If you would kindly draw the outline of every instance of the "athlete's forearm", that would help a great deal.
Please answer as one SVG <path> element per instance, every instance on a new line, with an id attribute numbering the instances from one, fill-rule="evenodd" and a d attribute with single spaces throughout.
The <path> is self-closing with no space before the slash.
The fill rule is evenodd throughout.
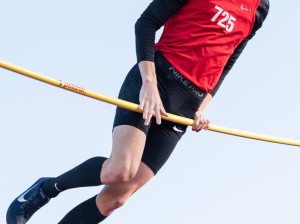
<path id="1" fill-rule="evenodd" d="M 148 61 L 142 61 L 138 64 L 142 79 L 143 83 L 144 84 L 148 83 L 149 84 L 153 84 L 157 85 L 156 75 L 155 70 L 155 66 L 154 62 Z"/>
<path id="2" fill-rule="evenodd" d="M 212 96 L 212 95 L 208 93 L 206 97 L 205 97 L 198 110 L 199 113 L 203 113 L 204 110 L 213 97 Z"/>

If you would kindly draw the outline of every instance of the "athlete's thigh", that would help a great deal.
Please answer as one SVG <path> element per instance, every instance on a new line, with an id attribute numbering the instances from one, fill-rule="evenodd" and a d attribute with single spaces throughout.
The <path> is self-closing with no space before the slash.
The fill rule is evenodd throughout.
<path id="1" fill-rule="evenodd" d="M 137 172 L 137 173 L 133 179 L 126 183 L 117 185 L 106 185 L 101 192 L 97 197 L 97 205 L 100 211 L 104 213 L 111 213 L 116 207 L 116 203 L 121 205 L 124 204 L 127 199 L 134 193 L 149 181 L 154 175 L 153 171 L 147 166 L 142 162 L 141 161 Z"/>
<path id="2" fill-rule="evenodd" d="M 134 166 L 137 170 L 139 166 L 144 147 L 145 146 L 146 136 L 143 131 L 135 127 L 128 125 L 121 125 L 114 128 L 113 135 L 113 141 L 111 157 L 112 163 L 115 165 L 125 163 L 129 166 Z"/>
<path id="3" fill-rule="evenodd" d="M 113 142 L 111 155 L 104 165 L 102 171 L 101 176 L 104 177 L 111 175 L 115 173 L 126 173 L 130 176 L 133 177 L 138 170 L 146 140 L 146 136 L 144 132 L 137 128 L 129 125 L 121 125 L 114 128 L 113 133 Z M 105 181 L 102 183 L 106 184 Z"/>

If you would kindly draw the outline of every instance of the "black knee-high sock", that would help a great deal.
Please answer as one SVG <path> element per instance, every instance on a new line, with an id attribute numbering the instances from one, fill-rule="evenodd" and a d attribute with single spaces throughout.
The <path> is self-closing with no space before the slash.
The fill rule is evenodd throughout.
<path id="1" fill-rule="evenodd" d="M 68 213 L 58 224 L 97 224 L 102 221 L 107 217 L 103 216 L 99 211 L 96 204 L 96 196 L 95 196 L 85 201 L 77 206 Z"/>
<path id="2" fill-rule="evenodd" d="M 41 187 L 46 195 L 50 198 L 56 197 L 60 192 L 73 188 L 92 186 L 98 186 L 102 184 L 100 179 L 100 175 L 103 163 L 108 158 L 100 157 L 94 157 L 84 162 L 76 167 L 65 173 L 55 178 L 49 179 L 43 182 Z"/>

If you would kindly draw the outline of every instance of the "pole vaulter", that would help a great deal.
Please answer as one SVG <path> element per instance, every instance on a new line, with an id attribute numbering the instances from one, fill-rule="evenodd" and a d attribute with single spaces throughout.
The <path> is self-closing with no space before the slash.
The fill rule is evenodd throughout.
<path id="1" fill-rule="evenodd" d="M 139 109 L 139 105 L 126 101 L 111 97 L 77 86 L 46 76 L 26 69 L 12 64 L 4 61 L 0 60 L 0 67 L 7 69 L 12 71 L 29 77 L 64 89 L 83 95 L 102 101 L 108 103 L 130 110 L 141 113 L 143 112 Z M 211 124 L 208 130 L 236 136 L 258 140 L 289 145 L 296 146 L 300 146 L 300 140 L 296 140 L 265 135 L 238 130 Z M 195 120 L 187 118 L 168 113 L 168 117 L 162 116 L 162 119 L 186 125 L 192 126 Z M 153 111 L 153 117 L 155 114 Z"/>

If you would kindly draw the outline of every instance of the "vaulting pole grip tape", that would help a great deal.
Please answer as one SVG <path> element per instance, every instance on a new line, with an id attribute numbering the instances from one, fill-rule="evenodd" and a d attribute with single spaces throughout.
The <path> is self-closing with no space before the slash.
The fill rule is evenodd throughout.
<path id="1" fill-rule="evenodd" d="M 139 109 L 139 105 L 129 102 L 115 98 L 104 95 L 93 91 L 64 82 L 29 70 L 20 67 L 1 60 L 0 61 L 0 66 L 6 69 L 29 77 L 64 89 L 83 95 L 105 102 L 124 108 L 130 110 L 141 113 L 143 112 Z M 298 140 L 289 139 L 271 136 L 242 131 L 211 124 L 209 130 L 226 134 L 247 138 L 253 139 L 270 142 L 296 146 L 300 146 L 300 141 Z M 162 116 L 162 119 L 186 125 L 193 126 L 194 120 L 187 118 L 168 113 L 168 117 Z M 153 113 L 154 117 L 155 115 L 154 111 Z"/>

